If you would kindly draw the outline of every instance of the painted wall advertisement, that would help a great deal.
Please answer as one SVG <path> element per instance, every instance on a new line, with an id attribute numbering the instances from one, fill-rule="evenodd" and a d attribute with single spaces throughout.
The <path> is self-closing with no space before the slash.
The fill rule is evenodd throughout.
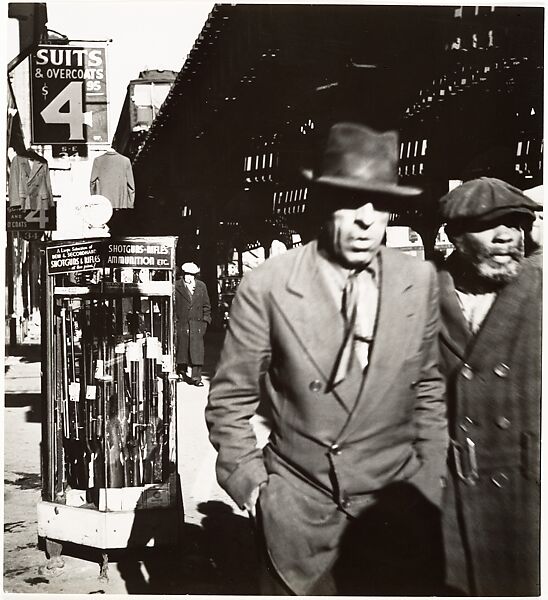
<path id="1" fill-rule="evenodd" d="M 75 144 L 108 142 L 107 103 L 108 103 L 107 82 L 106 47 L 102 45 L 70 46 L 43 45 L 39 47 L 31 57 L 32 142 L 36 144 Z"/>

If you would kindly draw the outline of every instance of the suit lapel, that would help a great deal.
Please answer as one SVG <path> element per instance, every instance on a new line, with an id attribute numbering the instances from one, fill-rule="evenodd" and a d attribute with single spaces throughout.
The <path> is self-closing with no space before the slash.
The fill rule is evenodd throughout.
<path id="1" fill-rule="evenodd" d="M 183 280 L 182 279 L 177 282 L 176 289 L 176 291 L 182 295 L 184 299 L 188 302 L 189 306 L 191 303 L 192 299 L 188 290 Z"/>
<path id="2" fill-rule="evenodd" d="M 454 284 L 451 276 L 448 271 L 444 270 L 439 272 L 440 300 L 441 322 L 441 338 L 443 343 L 455 354 L 463 360 L 466 353 L 466 349 L 472 337 L 468 324 L 461 309 L 456 293 Z"/>
<path id="3" fill-rule="evenodd" d="M 34 158 L 32 168 L 30 168 L 30 165 L 27 160 L 27 164 L 29 167 L 28 182 L 32 181 L 36 176 L 40 170 L 43 166 L 43 163 L 35 159 Z"/>
<path id="4" fill-rule="evenodd" d="M 294 266 L 285 289 L 272 292 L 274 301 L 302 348 L 316 368 L 326 386 L 343 339 L 343 317 L 318 267 L 317 256 L 317 242 L 313 241 L 305 246 Z M 349 412 L 354 402 L 356 386 L 350 386 L 346 381 L 334 390 L 337 400 Z"/>
<path id="5" fill-rule="evenodd" d="M 363 392 L 360 396 L 368 405 L 368 410 L 383 400 L 384 395 L 400 365 L 406 357 L 406 351 L 412 331 L 408 321 L 415 313 L 415 304 L 412 299 L 413 282 L 410 278 L 404 263 L 395 252 L 382 247 L 380 255 L 380 282 L 378 314 L 375 330 L 374 341 L 370 356 Z"/>

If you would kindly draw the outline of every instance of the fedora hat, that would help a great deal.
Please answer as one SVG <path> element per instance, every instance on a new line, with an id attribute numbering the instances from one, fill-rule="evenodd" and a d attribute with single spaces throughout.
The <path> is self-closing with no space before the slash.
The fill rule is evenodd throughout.
<path id="1" fill-rule="evenodd" d="M 199 271 L 200 270 L 198 266 L 194 263 L 190 262 L 185 262 L 181 267 L 182 272 L 188 274 L 196 275 Z"/>
<path id="2" fill-rule="evenodd" d="M 365 126 L 353 123 L 339 123 L 334 125 L 330 129 L 324 154 L 321 173 L 317 175 L 310 170 L 302 170 L 303 175 L 317 185 L 334 186 L 357 191 L 376 192 L 400 196 L 414 196 L 422 193 L 421 189 L 415 187 L 398 185 L 398 159 L 399 153 L 398 134 L 395 130 L 379 133 Z"/>

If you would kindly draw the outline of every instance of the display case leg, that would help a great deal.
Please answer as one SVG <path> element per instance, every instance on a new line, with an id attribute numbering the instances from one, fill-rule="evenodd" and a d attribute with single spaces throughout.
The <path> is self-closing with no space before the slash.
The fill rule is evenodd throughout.
<path id="1" fill-rule="evenodd" d="M 47 560 L 45 568 L 48 573 L 54 574 L 63 569 L 65 564 L 64 560 L 61 556 L 62 551 L 63 547 L 62 543 L 46 538 L 45 540 L 46 548 L 46 552 Z"/>
<path id="2" fill-rule="evenodd" d="M 98 578 L 99 580 L 108 582 L 109 578 L 108 577 L 108 553 L 104 552 L 102 554 L 100 569 L 100 573 Z"/>

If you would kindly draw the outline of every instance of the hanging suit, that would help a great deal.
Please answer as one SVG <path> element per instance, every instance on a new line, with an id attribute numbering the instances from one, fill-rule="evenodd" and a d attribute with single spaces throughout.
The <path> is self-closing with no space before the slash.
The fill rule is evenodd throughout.
<path id="1" fill-rule="evenodd" d="M 33 164 L 31 168 L 28 157 L 16 155 L 10 165 L 8 188 L 9 207 L 20 207 L 26 210 L 33 209 L 33 210 L 50 207 L 54 205 L 49 169 L 47 161 L 34 159 Z"/>
<path id="2" fill-rule="evenodd" d="M 131 162 L 127 157 L 113 150 L 110 150 L 105 153 L 95 158 L 93 163 L 90 181 L 90 190 L 91 194 L 103 195 L 110 200 L 114 209 L 131 209 L 134 207 L 135 191 L 135 186 L 133 172 Z"/>
<path id="3" fill-rule="evenodd" d="M 316 241 L 270 259 L 244 276 L 233 303 L 226 339 L 212 384 L 206 414 L 211 441 L 218 451 L 217 477 L 220 484 L 241 508 L 253 489 L 263 482 L 258 504 L 258 521 L 270 560 L 286 585 L 296 594 L 314 593 L 314 586 L 329 572 L 342 574 L 333 593 L 389 593 L 393 581 L 409 580 L 408 592 L 434 592 L 428 581 L 429 571 L 440 577 L 441 534 L 428 529 L 439 516 L 447 440 L 443 381 L 438 370 L 438 314 L 436 277 L 431 265 L 387 248 L 380 249 L 379 313 L 372 350 L 365 375 L 356 358 L 344 381 L 332 390 L 326 388 L 344 333 L 343 317 L 318 268 Z M 268 401 L 272 432 L 264 450 L 259 449 L 249 419 L 255 414 L 260 400 Z M 379 530 L 387 510 L 393 516 L 399 511 L 405 532 Z M 347 574 L 365 571 L 371 582 L 366 589 L 352 589 Z M 400 570 L 393 566 L 393 556 L 398 553 Z M 383 562 L 382 574 L 372 567 Z M 399 538 L 417 542 L 406 546 Z M 412 586 L 421 578 L 422 590 Z"/>

